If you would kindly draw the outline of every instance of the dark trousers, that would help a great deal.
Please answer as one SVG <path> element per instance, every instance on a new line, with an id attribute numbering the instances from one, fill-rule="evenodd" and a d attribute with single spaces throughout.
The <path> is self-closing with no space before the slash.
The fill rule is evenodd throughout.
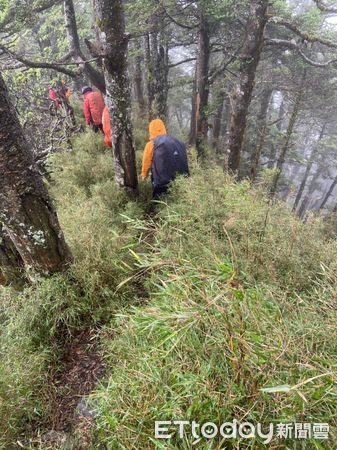
<path id="1" fill-rule="evenodd" d="M 161 186 L 160 185 L 158 186 L 153 185 L 153 198 L 154 200 L 158 200 L 164 195 L 167 193 L 168 187 L 167 185 Z"/>
<path id="2" fill-rule="evenodd" d="M 100 131 L 103 133 L 103 125 L 101 124 L 97 124 L 99 125 L 92 124 L 92 129 L 96 134 L 99 130 Z"/>

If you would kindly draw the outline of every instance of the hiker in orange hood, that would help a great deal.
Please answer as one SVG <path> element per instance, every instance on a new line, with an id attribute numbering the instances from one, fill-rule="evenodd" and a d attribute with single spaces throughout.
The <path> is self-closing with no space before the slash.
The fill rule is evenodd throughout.
<path id="1" fill-rule="evenodd" d="M 144 150 L 141 175 L 143 180 L 147 178 L 151 169 L 151 178 L 153 189 L 153 197 L 158 198 L 167 191 L 169 185 L 174 179 L 177 174 L 189 175 L 187 156 L 185 145 L 175 137 L 167 134 L 164 122 L 160 119 L 155 119 L 150 122 L 149 127 L 150 140 L 146 145 Z"/>
<path id="2" fill-rule="evenodd" d="M 105 145 L 108 147 L 112 147 L 112 140 L 111 129 L 110 116 L 109 111 L 107 106 L 106 105 L 103 111 L 102 120 L 102 121 L 104 136 L 105 136 L 104 139 Z"/>
<path id="3" fill-rule="evenodd" d="M 149 126 L 149 130 L 150 140 L 146 145 L 144 150 L 142 166 L 142 171 L 141 175 L 143 180 L 147 178 L 151 169 L 152 164 L 153 160 L 154 146 L 154 139 L 159 136 L 167 134 L 165 125 L 161 119 L 155 119 L 150 122 Z"/>

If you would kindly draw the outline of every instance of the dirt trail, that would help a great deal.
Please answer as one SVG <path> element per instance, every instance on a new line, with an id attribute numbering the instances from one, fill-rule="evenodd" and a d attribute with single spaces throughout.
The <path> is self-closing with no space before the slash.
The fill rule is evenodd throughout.
<path id="1" fill-rule="evenodd" d="M 95 389 L 105 373 L 105 364 L 99 353 L 96 340 L 91 331 L 87 330 L 76 336 L 64 353 L 61 370 L 54 375 L 50 382 L 48 403 L 51 411 L 50 422 L 43 427 L 47 430 L 38 439 L 34 440 L 40 449 L 47 450 L 51 449 L 66 450 L 92 450 L 93 446 L 91 429 L 96 415 L 87 402 L 87 396 Z"/>

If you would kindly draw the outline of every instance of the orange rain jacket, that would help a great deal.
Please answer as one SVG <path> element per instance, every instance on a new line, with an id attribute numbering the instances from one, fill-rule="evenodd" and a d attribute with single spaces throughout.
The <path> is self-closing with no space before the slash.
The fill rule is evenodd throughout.
<path id="1" fill-rule="evenodd" d="M 102 117 L 102 121 L 104 136 L 105 134 L 104 141 L 106 146 L 108 147 L 112 147 L 112 140 L 111 131 L 110 116 L 109 111 L 107 106 L 105 106 Z"/>
<path id="2" fill-rule="evenodd" d="M 93 91 L 89 91 L 84 94 L 84 113 L 87 124 L 102 125 L 102 116 L 105 105 L 102 95 L 98 92 Z"/>
<path id="3" fill-rule="evenodd" d="M 166 135 L 167 133 L 164 122 L 160 119 L 155 119 L 150 122 L 149 127 L 150 140 L 146 145 L 143 153 L 142 170 L 141 175 L 143 179 L 147 178 L 151 169 L 152 164 L 153 160 L 154 146 L 154 139 L 161 135 Z"/>

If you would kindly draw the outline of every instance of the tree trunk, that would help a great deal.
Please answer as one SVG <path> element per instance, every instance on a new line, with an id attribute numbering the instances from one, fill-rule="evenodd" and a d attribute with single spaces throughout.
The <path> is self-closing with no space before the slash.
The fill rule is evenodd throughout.
<path id="1" fill-rule="evenodd" d="M 297 213 L 300 218 L 304 217 L 308 206 L 312 195 L 316 189 L 316 182 L 320 176 L 322 171 L 318 169 L 316 173 L 314 175 L 310 185 L 308 191 L 304 197 L 302 202 L 298 209 Z"/>
<path id="2" fill-rule="evenodd" d="M 278 115 L 278 121 L 276 126 L 279 133 L 283 132 L 282 131 L 283 123 L 285 115 L 285 113 L 284 100 L 282 99 L 279 110 Z M 267 166 L 268 169 L 273 169 L 275 166 L 276 159 L 277 153 L 277 146 L 275 142 L 273 142 L 272 145 L 272 150 L 270 155 L 269 156 L 269 160 Z"/>
<path id="3" fill-rule="evenodd" d="M 42 273 L 51 273 L 65 268 L 71 261 L 71 254 L 66 244 L 58 222 L 57 216 L 42 179 L 34 165 L 32 153 L 24 136 L 15 110 L 10 101 L 8 91 L 3 79 L 0 73 L 0 171 L 1 175 L 0 182 L 0 219 L 26 266 Z"/>
<path id="4" fill-rule="evenodd" d="M 168 49 L 162 45 L 159 45 L 157 53 L 157 57 L 155 63 L 155 68 L 154 72 L 155 78 L 155 93 L 154 104 L 153 119 L 158 117 L 165 121 L 167 117 L 167 111 L 168 85 L 168 76 L 169 72 L 168 59 Z"/>
<path id="5" fill-rule="evenodd" d="M 143 60 L 141 51 L 141 47 L 139 41 L 135 40 L 134 48 L 136 53 L 134 60 L 135 64 L 134 77 L 134 87 L 135 99 L 137 103 L 139 111 L 142 116 L 145 114 L 145 102 L 143 88 L 142 65 L 142 60 Z"/>
<path id="6" fill-rule="evenodd" d="M 260 159 L 264 146 L 266 136 L 267 132 L 267 125 L 268 111 L 270 102 L 272 95 L 272 89 L 267 88 L 262 92 L 262 96 L 259 114 L 257 118 L 257 144 L 252 156 L 251 165 L 251 179 L 253 182 L 256 178 L 260 161 Z"/>
<path id="7" fill-rule="evenodd" d="M 208 114 L 209 84 L 209 72 L 210 50 L 209 24 L 203 12 L 201 10 L 199 18 L 198 43 L 196 87 L 196 114 L 195 118 L 196 124 L 196 147 L 199 158 L 205 156 L 205 147 L 208 131 Z"/>
<path id="8" fill-rule="evenodd" d="M 325 209 L 324 208 L 326 204 L 330 198 L 334 190 L 337 185 L 337 175 L 336 177 L 330 186 L 330 187 L 325 196 L 321 205 L 320 206 L 319 210 Z"/>
<path id="9" fill-rule="evenodd" d="M 264 33 L 267 21 L 268 0 L 250 0 L 250 11 L 249 18 L 246 29 L 246 37 L 241 54 L 240 77 L 239 81 L 232 95 L 232 107 L 228 146 L 229 156 L 228 165 L 230 170 L 236 173 L 239 169 L 242 149 L 247 120 L 248 109 L 250 105 L 256 72 L 260 59 L 263 46 L 264 37 Z"/>
<path id="10" fill-rule="evenodd" d="M 105 93 L 105 82 L 103 74 L 93 67 L 90 63 L 84 62 L 86 58 L 85 57 L 81 49 L 80 44 L 73 0 L 64 0 L 64 12 L 65 24 L 69 46 L 70 55 L 72 55 L 77 62 L 83 62 L 83 66 L 82 66 L 84 74 L 89 78 L 90 82 L 102 92 Z"/>
<path id="11" fill-rule="evenodd" d="M 224 105 L 226 94 L 225 90 L 223 89 L 222 88 L 216 100 L 217 102 L 216 108 L 213 125 L 213 146 L 217 153 L 219 151 L 220 137 L 221 133 L 222 123 L 223 117 Z"/>
<path id="12" fill-rule="evenodd" d="M 112 144 L 115 166 L 115 177 L 118 185 L 132 191 L 136 191 L 138 183 L 130 113 L 130 96 L 129 81 L 127 69 L 127 55 L 128 39 L 125 33 L 125 24 L 123 0 L 95 0 L 94 4 L 98 18 L 101 35 L 103 53 L 104 55 L 103 62 L 107 95 L 107 103 L 110 111 L 112 135 Z"/>
<path id="13" fill-rule="evenodd" d="M 191 102 L 191 115 L 190 126 L 189 137 L 188 142 L 190 146 L 195 146 L 196 144 L 196 95 L 197 89 L 196 84 L 197 72 L 195 68 L 195 74 L 193 84 Z"/>
<path id="14" fill-rule="evenodd" d="M 306 76 L 306 71 L 304 71 L 297 95 L 296 96 L 294 105 L 287 129 L 284 143 L 281 149 L 280 155 L 277 161 L 276 168 L 276 172 L 270 191 L 270 197 L 274 197 L 276 192 L 278 183 L 280 178 L 285 160 L 285 157 L 289 149 L 290 144 L 295 125 L 300 111 L 301 102 L 303 96 L 304 84 Z"/>
<path id="15" fill-rule="evenodd" d="M 7 232 L 0 223 L 0 285 L 15 284 L 23 278 L 24 264 L 22 259 L 20 255 L 16 249 L 14 244 L 11 240 Z"/>
<path id="16" fill-rule="evenodd" d="M 169 70 L 168 51 L 167 46 L 163 45 L 161 34 L 157 31 L 160 25 L 159 20 L 159 16 L 153 16 L 151 20 L 154 31 L 145 36 L 145 58 L 147 69 L 147 79 L 148 105 L 149 119 L 160 118 L 165 121 L 167 116 L 168 79 Z"/>
<path id="17" fill-rule="evenodd" d="M 148 117 L 150 121 L 152 118 L 152 113 L 154 98 L 154 91 L 153 78 L 154 80 L 153 66 L 151 57 L 151 53 L 150 36 L 148 32 L 144 38 L 144 47 L 145 51 L 144 54 L 145 58 L 146 76 L 146 87 L 147 99 Z"/>
<path id="18" fill-rule="evenodd" d="M 318 140 L 313 149 L 310 156 L 306 167 L 305 172 L 297 193 L 293 207 L 293 211 L 297 211 L 296 210 L 302 197 L 311 170 L 319 147 L 319 144 L 323 137 L 326 126 L 326 124 L 324 124 L 321 130 Z"/>

